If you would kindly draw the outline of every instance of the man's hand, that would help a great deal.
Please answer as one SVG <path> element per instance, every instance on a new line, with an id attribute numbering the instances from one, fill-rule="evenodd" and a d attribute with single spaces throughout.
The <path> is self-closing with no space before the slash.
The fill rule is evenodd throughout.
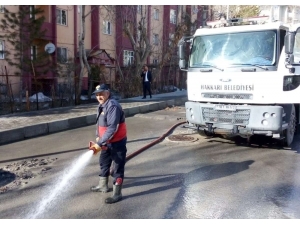
<path id="1" fill-rule="evenodd" d="M 93 150 L 94 151 L 94 155 L 95 155 L 100 151 L 102 150 L 100 146 L 98 144 L 91 141 L 89 143 L 89 150 Z"/>
<path id="2" fill-rule="evenodd" d="M 97 143 L 100 139 L 98 136 L 96 139 L 96 141 Z"/>
<path id="3" fill-rule="evenodd" d="M 103 150 L 107 150 L 109 148 L 105 145 L 102 145 L 101 148 Z"/>

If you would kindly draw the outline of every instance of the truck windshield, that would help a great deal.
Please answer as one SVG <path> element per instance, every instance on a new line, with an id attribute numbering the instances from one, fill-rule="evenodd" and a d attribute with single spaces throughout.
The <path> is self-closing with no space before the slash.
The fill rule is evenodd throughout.
<path id="1" fill-rule="evenodd" d="M 237 33 L 216 34 L 212 35 L 199 36 L 194 38 L 190 57 L 189 66 L 193 68 L 198 68 L 207 67 L 207 65 L 214 65 L 222 68 L 243 65 L 247 65 L 270 66 L 275 64 L 276 56 L 276 30 L 268 30 L 266 31 L 257 31 Z"/>

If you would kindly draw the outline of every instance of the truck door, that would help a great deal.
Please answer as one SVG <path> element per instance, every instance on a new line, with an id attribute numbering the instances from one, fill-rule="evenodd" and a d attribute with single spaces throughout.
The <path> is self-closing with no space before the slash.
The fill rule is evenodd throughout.
<path id="1" fill-rule="evenodd" d="M 281 103 L 292 104 L 300 104 L 300 48 L 300 25 L 294 25 L 291 30 L 288 31 L 285 40 L 286 65 L 284 66 L 288 69 L 283 75 L 283 92 L 281 96 L 285 101 Z"/>
<path id="2" fill-rule="evenodd" d="M 300 74 L 300 26 L 297 30 L 295 38 L 294 51 L 293 49 L 294 57 L 294 62 L 295 70 L 295 74 Z"/>

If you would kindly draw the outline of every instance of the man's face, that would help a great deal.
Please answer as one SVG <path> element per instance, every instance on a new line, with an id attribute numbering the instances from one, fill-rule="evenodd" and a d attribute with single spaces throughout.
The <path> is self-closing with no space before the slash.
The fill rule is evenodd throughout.
<path id="1" fill-rule="evenodd" d="M 109 97 L 109 92 L 107 91 L 103 91 L 99 93 L 96 93 L 96 97 L 99 103 L 102 104 L 106 102 Z"/>
<path id="2" fill-rule="evenodd" d="M 148 69 L 148 67 L 146 66 L 144 66 L 144 71 L 147 71 Z"/>

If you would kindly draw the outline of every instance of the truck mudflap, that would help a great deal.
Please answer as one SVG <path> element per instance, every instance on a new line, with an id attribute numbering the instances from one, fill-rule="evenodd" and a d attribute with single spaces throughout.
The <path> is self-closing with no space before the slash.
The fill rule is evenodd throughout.
<path id="1" fill-rule="evenodd" d="M 274 105 L 247 105 L 225 104 L 214 104 L 194 102 L 185 102 L 186 114 L 186 118 L 190 126 L 192 126 L 196 129 L 203 131 L 204 130 L 210 134 L 230 134 L 244 136 L 256 134 L 278 137 L 282 130 L 282 125 L 283 107 Z"/>

